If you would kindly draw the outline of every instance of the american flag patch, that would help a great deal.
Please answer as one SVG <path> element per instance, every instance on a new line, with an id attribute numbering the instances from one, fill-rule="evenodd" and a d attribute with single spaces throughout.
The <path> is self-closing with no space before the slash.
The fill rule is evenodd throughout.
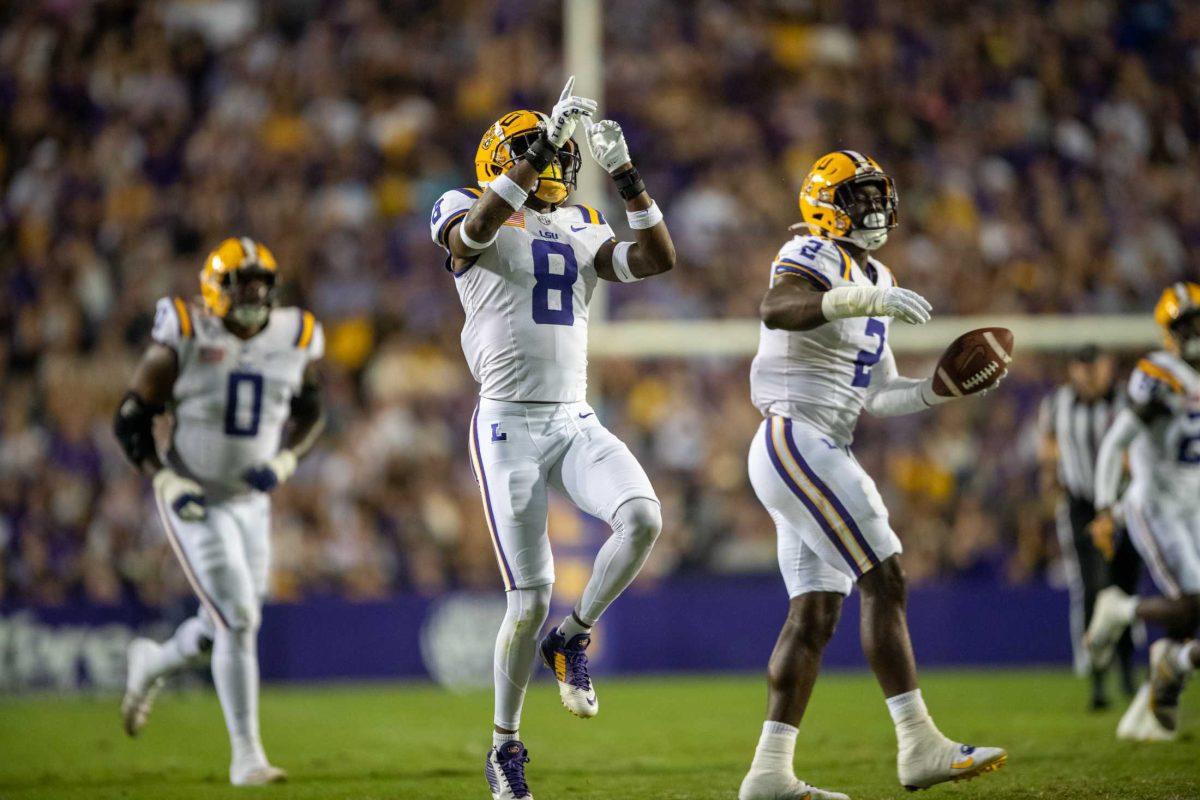
<path id="1" fill-rule="evenodd" d="M 503 224 L 524 228 L 525 224 L 524 215 L 524 210 L 520 210 L 513 213 Z"/>
<path id="2" fill-rule="evenodd" d="M 225 352 L 223 348 L 215 347 L 201 347 L 199 355 L 202 362 L 207 363 L 216 363 L 224 359 Z"/>

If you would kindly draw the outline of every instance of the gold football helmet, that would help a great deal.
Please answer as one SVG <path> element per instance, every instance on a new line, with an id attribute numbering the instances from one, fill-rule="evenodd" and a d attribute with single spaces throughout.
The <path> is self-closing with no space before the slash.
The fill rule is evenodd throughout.
<path id="1" fill-rule="evenodd" d="M 799 207 L 804 221 L 813 235 L 846 241 L 866 250 L 878 249 L 886 240 L 888 232 L 898 224 L 898 196 L 893 182 L 876 161 L 853 150 L 842 150 L 829 153 L 819 159 L 806 178 L 799 195 Z M 861 203 L 853 196 L 853 186 L 861 183 L 878 183 L 881 199 L 880 208 L 859 210 Z"/>
<path id="2" fill-rule="evenodd" d="M 228 314 L 237 323 L 251 327 L 264 324 L 274 299 L 274 289 L 278 269 L 275 257 L 266 246 L 247 237 L 231 238 L 222 241 L 208 256 L 200 275 L 201 293 L 204 305 L 209 312 L 224 319 Z M 265 284 L 265 292 L 260 288 L 252 287 L 255 277 Z"/>
<path id="3" fill-rule="evenodd" d="M 528 110 L 516 110 L 505 115 L 488 127 L 480 141 L 475 160 L 478 183 L 482 188 L 509 169 L 546 127 L 550 119 L 544 113 Z M 578 146 L 569 138 L 560 150 L 556 159 L 544 169 L 530 194 L 551 206 L 561 205 L 575 188 L 581 161 Z"/>
<path id="4" fill-rule="evenodd" d="M 1154 315 L 1156 323 L 1164 329 L 1167 347 L 1190 360 L 1200 358 L 1200 284 L 1192 282 L 1177 282 L 1163 291 L 1155 307 Z"/>

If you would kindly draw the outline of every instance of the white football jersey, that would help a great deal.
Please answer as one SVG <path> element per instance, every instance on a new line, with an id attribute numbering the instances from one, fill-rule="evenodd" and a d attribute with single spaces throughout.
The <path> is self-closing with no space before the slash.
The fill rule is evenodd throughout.
<path id="1" fill-rule="evenodd" d="M 507 401 L 580 402 L 586 396 L 588 307 L 597 279 L 594 258 L 601 246 L 615 236 L 598 210 L 575 204 L 544 214 L 525 208 L 516 212 L 502 226 L 495 241 L 468 266 L 453 274 L 466 317 L 461 336 L 463 350 L 482 397 Z M 430 220 L 432 240 L 448 250 L 445 236 L 453 223 L 461 220 L 482 192 L 476 188 L 449 190 L 435 203 Z"/>
<path id="2" fill-rule="evenodd" d="M 1136 491 L 1144 498 L 1170 501 L 1200 508 L 1200 374 L 1183 359 L 1164 350 L 1149 354 L 1139 362 L 1131 374 L 1128 393 L 1131 405 L 1136 409 L 1156 404 L 1165 410 L 1153 417 L 1146 430 L 1135 439 L 1130 448 L 1131 491 Z"/>
<path id="3" fill-rule="evenodd" d="M 173 390 L 174 429 L 168 459 L 172 467 L 220 495 L 248 491 L 240 478 L 246 469 L 276 456 L 293 397 L 299 392 L 306 365 L 322 356 L 324 345 L 323 329 L 311 313 L 292 307 L 272 309 L 266 327 L 246 341 L 229 332 L 221 319 L 178 297 L 158 300 L 152 335 L 154 341 L 172 348 L 177 354 L 179 371 Z"/>
<path id="4" fill-rule="evenodd" d="M 887 340 L 890 322 L 888 317 L 858 317 L 831 321 L 807 331 L 772 330 L 761 324 L 759 348 L 751 366 L 751 400 L 764 416 L 776 415 L 806 422 L 834 439 L 839 444 L 849 444 L 871 380 L 872 366 L 891 354 Z M 837 286 L 872 285 L 888 288 L 895 285 L 891 271 L 872 257 L 864 270 L 834 240 L 809 235 L 796 236 L 782 247 L 772 265 L 770 286 L 778 280 L 806 280 L 823 291 Z"/>

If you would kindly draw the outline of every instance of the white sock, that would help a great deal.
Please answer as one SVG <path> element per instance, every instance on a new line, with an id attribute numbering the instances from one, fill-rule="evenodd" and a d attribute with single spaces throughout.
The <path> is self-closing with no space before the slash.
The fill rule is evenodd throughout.
<path id="1" fill-rule="evenodd" d="M 790 775 L 794 774 L 793 769 L 794 753 L 798 729 L 785 723 L 766 720 L 752 761 L 751 771 L 768 772 L 785 772 Z"/>
<path id="2" fill-rule="evenodd" d="M 577 612 L 573 612 L 566 616 L 557 629 L 564 637 L 568 642 L 575 636 L 581 634 L 590 634 L 592 627 L 590 624 L 585 626 L 578 617 Z"/>
<path id="3" fill-rule="evenodd" d="M 1193 641 L 1186 644 L 1177 651 L 1176 664 L 1177 668 L 1184 674 L 1189 674 L 1195 670 L 1195 666 L 1193 660 L 1192 655 L 1197 646 L 1197 642 Z"/>
<path id="4" fill-rule="evenodd" d="M 221 628 L 216 631 L 212 660 L 212 674 L 227 726 L 235 760 L 253 757 L 265 760 L 259 732 L 258 707 L 259 674 L 256 650 L 256 633 L 255 629 L 232 631 Z"/>
<path id="5" fill-rule="evenodd" d="M 637 575 L 650 553 L 662 527 L 661 510 L 658 502 L 647 498 L 635 498 L 625 502 L 618 508 L 611 522 L 614 531 L 598 552 L 591 576 L 583 591 L 578 607 L 581 619 L 596 621 L 613 601 L 624 591 Z"/>
<path id="6" fill-rule="evenodd" d="M 507 742 L 519 740 L 519 732 L 515 731 L 511 733 L 503 733 L 493 730 L 493 734 L 492 739 L 493 743 L 493 747 L 498 747 Z"/>
<path id="7" fill-rule="evenodd" d="M 901 748 L 934 736 L 941 736 L 926 708 L 920 688 L 885 699 L 895 726 L 898 742 Z"/>
<path id="8" fill-rule="evenodd" d="M 529 589 L 513 589 L 506 594 L 507 610 L 496 640 L 494 655 L 494 686 L 495 692 L 494 725 L 511 730 L 518 730 L 527 686 L 531 678 L 538 646 L 538 636 L 548 616 L 552 585 Z"/>
<path id="9" fill-rule="evenodd" d="M 149 679 L 152 680 L 169 675 L 207 656 L 206 648 L 211 645 L 213 634 L 210 623 L 204 618 L 198 615 L 185 620 L 176 630 L 172 637 L 160 646 L 155 660 L 150 669 Z"/>

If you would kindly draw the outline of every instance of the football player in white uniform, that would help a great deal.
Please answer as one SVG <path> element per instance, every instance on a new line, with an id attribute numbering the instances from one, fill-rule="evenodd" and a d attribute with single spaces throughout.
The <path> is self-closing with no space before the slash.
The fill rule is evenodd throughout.
<path id="1" fill-rule="evenodd" d="M 1162 626 L 1168 635 L 1151 646 L 1150 680 L 1134 700 L 1119 731 L 1128 738 L 1149 739 L 1173 738 L 1177 730 L 1179 697 L 1185 679 L 1200 663 L 1200 647 L 1193 638 L 1200 626 L 1200 284 L 1179 282 L 1164 291 L 1155 309 L 1155 320 L 1165 331 L 1166 349 L 1149 354 L 1135 366 L 1129 382 L 1129 406 L 1119 414 L 1102 443 L 1095 474 L 1097 517 L 1090 530 L 1096 545 L 1111 556 L 1115 515 L 1122 515 L 1131 538 L 1163 596 L 1138 599 L 1113 586 L 1100 591 L 1086 637 L 1094 664 L 1105 665 L 1112 659 L 1117 640 L 1135 617 Z M 1131 484 L 1118 503 L 1124 456 L 1128 449 Z"/>
<path id="2" fill-rule="evenodd" d="M 139 637 L 129 645 L 127 686 L 121 709 L 126 732 L 133 737 L 143 727 L 165 677 L 208 657 L 232 745 L 230 780 L 234 785 L 253 785 L 283 781 L 286 773 L 268 763 L 259 734 L 256 640 L 269 565 L 269 492 L 290 477 L 325 425 L 315 366 L 324 349 L 322 328 L 311 313 L 292 307 L 273 308 L 277 264 L 267 247 L 248 238 L 230 238 L 209 255 L 200 276 L 202 305 L 175 296 L 159 300 L 150 345 L 138 366 L 115 418 L 115 433 L 132 464 L 152 477 L 155 499 L 166 536 L 201 604 L 198 614 L 182 623 L 171 639 L 161 644 Z M 170 412 L 175 424 L 165 461 L 158 455 L 153 432 L 153 417 Z"/>
<path id="3" fill-rule="evenodd" d="M 589 122 L 597 103 L 571 94 L 572 77 L 550 115 L 524 109 L 505 114 L 485 131 L 476 155 L 477 187 L 447 191 L 435 204 L 431 218 L 431 236 L 443 249 L 466 315 L 460 342 L 480 389 L 480 399 L 470 427 L 469 452 L 507 596 L 507 612 L 496 642 L 494 732 L 484 771 L 495 800 L 531 797 L 523 769 L 529 757 L 518 733 L 523 700 L 538 651 L 556 676 L 563 705 L 576 716 L 591 717 L 599 711 L 585 656 L 592 626 L 639 572 L 661 529 L 661 508 L 647 476 L 627 447 L 602 425 L 586 399 L 588 305 L 597 280 L 631 282 L 668 271 L 674 264 L 674 247 L 658 206 L 647 194 L 618 124 L 608 119 L 585 127 L 590 153 L 612 177 L 625 203 L 635 242 L 618 242 L 600 212 L 585 205 L 564 205 L 574 187 L 581 156 L 571 135 L 578 122 Z M 573 613 L 537 641 L 548 612 L 555 575 L 547 531 L 547 488 L 553 486 L 582 510 L 611 524 L 613 533 L 599 551 L 593 572 Z"/>
<path id="4" fill-rule="evenodd" d="M 1001 748 L 963 746 L 941 735 L 922 702 L 906 620 L 905 579 L 897 557 L 902 550 L 877 488 L 850 451 L 854 427 L 863 408 L 877 417 L 909 414 L 951 399 L 934 393 L 932 381 L 899 377 L 887 339 L 892 318 L 919 325 L 930 319 L 930 305 L 917 293 L 897 287 L 891 272 L 872 255 L 898 221 L 894 184 L 874 160 L 847 149 L 823 156 L 806 178 L 798 201 L 810 235 L 798 235 L 784 245 L 772 265 L 770 287 L 762 301 L 760 345 L 750 373 L 753 401 L 765 417 L 749 451 L 749 475 L 756 493 L 777 527 L 779 564 L 790 596 L 789 612 L 768 665 L 769 691 L 767 716 L 753 762 L 740 788 L 739 800 L 846 798 L 843 794 L 813 788 L 794 777 L 793 760 L 796 735 L 818 673 L 822 653 L 838 622 L 844 598 L 856 582 L 862 593 L 861 645 L 885 695 L 898 734 L 898 777 L 904 786 L 915 789 L 974 776 L 999 767 L 1007 756 Z"/>

